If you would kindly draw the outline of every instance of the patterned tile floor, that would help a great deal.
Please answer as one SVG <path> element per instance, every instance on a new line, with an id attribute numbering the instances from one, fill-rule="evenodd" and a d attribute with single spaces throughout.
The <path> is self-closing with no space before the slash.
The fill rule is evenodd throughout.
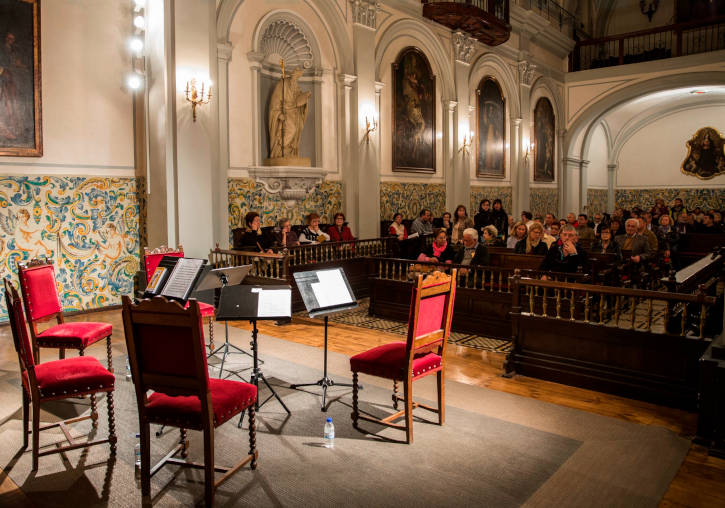
<path id="1" fill-rule="evenodd" d="M 406 322 L 377 318 L 368 314 L 369 304 L 369 299 L 361 299 L 357 308 L 329 315 L 329 320 L 332 322 L 388 332 L 403 335 L 407 333 L 408 326 Z M 511 348 L 511 341 L 489 338 L 477 335 L 457 332 L 451 332 L 449 343 L 485 351 L 500 352 L 508 352 Z M 302 312 L 295 315 L 301 317 L 306 317 L 306 312 Z"/>

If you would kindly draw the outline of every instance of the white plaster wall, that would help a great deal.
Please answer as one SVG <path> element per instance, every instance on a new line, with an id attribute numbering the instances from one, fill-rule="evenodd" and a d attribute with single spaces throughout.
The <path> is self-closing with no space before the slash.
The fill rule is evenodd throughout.
<path id="1" fill-rule="evenodd" d="M 124 88 L 125 74 L 131 70 L 131 59 L 125 43 L 131 32 L 130 2 L 120 2 L 116 0 L 52 0 L 41 2 L 41 52 L 43 151 L 43 157 L 0 157 L 0 172 L 7 174 L 57 174 L 134 176 L 133 96 Z"/>
<path id="2" fill-rule="evenodd" d="M 592 133 L 589 148 L 589 152 L 585 158 L 589 163 L 587 167 L 587 188 L 601 188 L 606 189 L 608 186 L 608 170 L 607 166 L 608 162 L 608 141 L 603 127 L 599 124 Z"/>
<path id="3" fill-rule="evenodd" d="M 619 155 L 616 182 L 617 188 L 678 187 L 725 187 L 725 174 L 705 181 L 683 174 L 679 168 L 687 155 L 686 143 L 699 128 L 709 126 L 725 134 L 725 106 L 711 106 L 706 108 L 692 109 L 671 114 L 648 124 L 632 135 L 623 147 Z"/>

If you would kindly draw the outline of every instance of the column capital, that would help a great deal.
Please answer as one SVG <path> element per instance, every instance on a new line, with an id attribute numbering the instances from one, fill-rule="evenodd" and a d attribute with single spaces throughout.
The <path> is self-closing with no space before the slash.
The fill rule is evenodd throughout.
<path id="1" fill-rule="evenodd" d="M 449 112 L 453 112 L 456 110 L 458 105 L 458 101 L 449 99 L 442 98 L 441 100 L 443 107 L 447 109 Z"/>
<path id="2" fill-rule="evenodd" d="M 471 59 L 474 53 L 475 48 L 474 44 L 475 40 L 464 32 L 460 31 L 455 31 L 452 36 L 452 39 L 455 61 L 466 65 L 470 65 Z"/>
<path id="3" fill-rule="evenodd" d="M 251 51 L 247 53 L 247 58 L 250 63 L 250 68 L 258 70 L 262 68 L 262 62 L 264 58 L 264 54 L 259 52 Z"/>
<path id="4" fill-rule="evenodd" d="M 530 87 L 533 81 L 534 72 L 537 66 L 527 61 L 518 61 L 517 65 L 519 73 L 519 80 L 520 84 L 526 86 Z"/>
<path id="5" fill-rule="evenodd" d="M 380 95 L 385 85 L 385 83 L 376 81 L 374 84 L 375 88 L 375 91 L 376 95 Z"/>
<path id="6" fill-rule="evenodd" d="M 231 43 L 227 42 L 221 42 L 217 44 L 217 58 L 225 62 L 230 62 L 232 55 L 232 47 Z"/>
<path id="7" fill-rule="evenodd" d="M 511 121 L 514 126 L 520 126 L 523 120 L 522 118 L 518 117 L 516 118 L 512 118 Z"/>
<path id="8" fill-rule="evenodd" d="M 353 24 L 357 24 L 376 31 L 377 25 L 377 13 L 380 9 L 380 2 L 377 0 L 349 0 L 351 7 Z"/>
<path id="9" fill-rule="evenodd" d="M 618 166 L 617 164 L 608 164 L 607 167 L 610 172 L 612 172 L 616 170 Z"/>
<path id="10" fill-rule="evenodd" d="M 337 75 L 337 80 L 338 84 L 342 84 L 343 85 L 347 88 L 352 88 L 353 84 L 357 79 L 357 75 L 344 74 L 342 73 Z"/>

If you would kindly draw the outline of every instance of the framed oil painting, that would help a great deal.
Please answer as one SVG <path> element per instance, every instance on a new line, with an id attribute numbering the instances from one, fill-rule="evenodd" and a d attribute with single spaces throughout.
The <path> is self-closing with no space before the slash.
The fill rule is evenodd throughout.
<path id="1" fill-rule="evenodd" d="M 683 173 L 705 180 L 710 179 L 718 175 L 725 173 L 725 140 L 715 128 L 709 127 L 703 127 L 696 132 L 692 138 L 686 142 L 688 152 L 686 157 L 682 164 L 681 169 Z"/>
<path id="2" fill-rule="evenodd" d="M 0 0 L 0 155 L 9 156 L 42 156 L 42 139 L 40 73 L 40 0 Z"/>
<path id="3" fill-rule="evenodd" d="M 393 87 L 393 141 L 392 145 L 393 171 L 434 173 L 436 160 L 435 147 L 435 77 L 432 73 L 430 65 L 424 54 L 418 48 L 408 47 L 401 51 L 397 59 L 392 65 Z"/>
<path id="4" fill-rule="evenodd" d="M 555 120 L 553 108 L 550 102 L 547 98 L 543 97 L 537 101 L 534 112 L 534 181 L 543 182 L 554 182 L 555 135 Z"/>
<path id="5" fill-rule="evenodd" d="M 476 172 L 477 176 L 505 178 L 505 101 L 500 87 L 495 79 L 489 76 L 482 79 L 476 92 L 477 96 L 477 118 Z"/>

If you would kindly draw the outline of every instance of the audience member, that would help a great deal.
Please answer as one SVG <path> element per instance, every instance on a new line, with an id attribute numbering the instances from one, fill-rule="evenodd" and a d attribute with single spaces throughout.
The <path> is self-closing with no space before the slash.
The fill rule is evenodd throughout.
<path id="1" fill-rule="evenodd" d="M 658 251 L 658 242 L 656 234 L 652 231 L 646 228 L 646 221 L 643 217 L 639 217 L 639 226 L 638 233 L 642 235 L 646 238 L 649 243 L 652 256 L 654 256 Z"/>
<path id="2" fill-rule="evenodd" d="M 511 249 L 515 248 L 519 241 L 525 240 L 528 231 L 525 225 L 521 221 L 514 224 L 512 233 L 507 240 L 506 247 Z"/>
<path id="3" fill-rule="evenodd" d="M 681 198 L 675 198 L 674 203 L 670 208 L 670 214 L 672 219 L 674 220 L 678 219 L 683 212 L 687 213 L 687 210 Z"/>
<path id="4" fill-rule="evenodd" d="M 432 219 L 432 215 L 430 209 L 423 209 L 420 213 L 418 218 L 414 220 L 411 226 L 411 234 L 416 233 L 422 236 L 424 235 L 433 234 Z"/>
<path id="5" fill-rule="evenodd" d="M 477 230 L 480 234 L 484 227 L 493 224 L 493 213 L 491 209 L 491 202 L 487 199 L 482 199 L 479 204 L 479 208 L 478 212 L 474 215 L 474 225 Z"/>
<path id="6" fill-rule="evenodd" d="M 468 228 L 463 231 L 463 248 L 460 249 L 454 258 L 454 263 L 467 266 L 472 265 L 478 265 L 487 266 L 490 262 L 490 258 L 488 250 L 486 246 L 478 241 L 478 234 L 475 228 Z"/>
<path id="7" fill-rule="evenodd" d="M 515 231 L 515 226 L 517 223 L 513 215 L 509 215 L 508 217 L 507 230 L 507 234 L 506 236 L 507 238 L 514 235 Z"/>
<path id="8" fill-rule="evenodd" d="M 577 222 L 577 227 L 584 225 L 592 229 L 594 224 L 588 218 L 587 214 L 581 213 L 578 215 Z"/>
<path id="9" fill-rule="evenodd" d="M 575 273 L 581 268 L 582 270 L 586 267 L 587 261 L 586 251 L 576 245 L 578 240 L 576 230 L 570 223 L 561 228 L 560 239 L 551 246 L 541 264 L 539 269 L 543 271 L 548 271 L 568 273 Z"/>
<path id="10" fill-rule="evenodd" d="M 551 226 L 549 235 L 555 240 L 558 240 L 561 226 L 558 222 L 554 222 Z"/>
<path id="11" fill-rule="evenodd" d="M 631 218 L 625 222 L 625 228 L 626 234 L 619 235 L 615 237 L 615 241 L 623 251 L 631 251 L 630 261 L 637 263 L 647 260 L 653 255 L 651 251 L 650 244 L 646 238 L 638 233 L 639 225 L 639 219 Z"/>
<path id="12" fill-rule="evenodd" d="M 339 212 L 335 214 L 333 221 L 333 225 L 329 227 L 327 232 L 330 238 L 330 241 L 336 242 L 345 241 L 352 241 L 356 238 L 352 234 L 351 229 L 346 225 L 344 213 Z"/>
<path id="13" fill-rule="evenodd" d="M 545 255 L 548 251 L 548 246 L 542 239 L 544 233 L 542 224 L 534 223 L 529 229 L 525 238 L 517 242 L 515 246 L 515 252 L 519 254 Z"/>
<path id="14" fill-rule="evenodd" d="M 619 219 L 615 219 L 613 218 L 609 224 L 612 236 L 614 238 L 620 234 L 622 234 L 621 222 Z"/>
<path id="15" fill-rule="evenodd" d="M 466 207 L 463 205 L 457 205 L 454 215 L 454 221 L 451 236 L 451 244 L 456 245 L 463 243 L 463 231 L 474 226 L 473 221 L 468 217 Z"/>
<path id="16" fill-rule="evenodd" d="M 722 232 L 715 226 L 714 219 L 714 215 L 709 213 L 703 214 L 702 221 L 698 228 L 696 226 L 696 232 L 703 234 L 716 234 Z"/>
<path id="17" fill-rule="evenodd" d="M 275 228 L 273 235 L 273 245 L 276 247 L 287 248 L 299 245 L 299 241 L 295 232 L 291 231 L 291 221 L 287 218 L 283 218 L 278 221 L 278 227 Z"/>
<path id="18" fill-rule="evenodd" d="M 566 219 L 566 223 L 572 225 L 573 227 L 577 227 L 578 225 L 575 214 L 570 212 L 569 214 L 568 212 Z"/>
<path id="19" fill-rule="evenodd" d="M 508 223 L 508 216 L 506 212 L 503 207 L 501 199 L 495 199 L 493 202 L 492 225 L 495 226 L 500 235 L 503 235 L 505 239 L 508 235 L 507 227 Z"/>
<path id="20" fill-rule="evenodd" d="M 551 226 L 557 221 L 552 213 L 546 213 L 545 215 L 543 224 L 544 228 L 544 232 L 548 234 L 551 234 Z"/>
<path id="21" fill-rule="evenodd" d="M 583 242 L 585 246 L 590 246 L 594 241 L 596 237 L 594 230 L 590 227 L 588 222 L 588 218 L 586 214 L 579 214 L 576 227 L 579 240 Z"/>
<path id="22" fill-rule="evenodd" d="M 482 230 L 483 234 L 482 235 L 482 243 L 488 246 L 493 246 L 497 245 L 498 241 L 498 232 L 495 226 L 491 225 L 487 225 Z"/>
<path id="23" fill-rule="evenodd" d="M 307 220 L 307 226 L 300 235 L 299 239 L 300 243 L 318 243 L 330 240 L 330 236 L 321 230 L 319 226 L 320 220 L 320 216 L 315 213 L 309 213 Z"/>
<path id="24" fill-rule="evenodd" d="M 533 216 L 531 212 L 527 211 L 523 211 L 521 214 L 521 222 L 525 225 L 526 225 L 527 229 L 530 228 L 533 223 Z"/>
<path id="25" fill-rule="evenodd" d="M 725 225 L 723 224 L 722 215 L 720 212 L 715 211 L 714 213 L 713 211 L 713 222 L 715 226 L 719 231 L 717 232 L 721 233 L 725 232 Z"/>
<path id="26" fill-rule="evenodd" d="M 603 215 L 600 213 L 595 213 L 593 217 L 593 222 L 591 226 L 594 232 L 595 236 L 599 237 L 601 231 L 600 230 L 603 225 L 604 225 L 603 220 Z"/>
<path id="27" fill-rule="evenodd" d="M 677 231 L 680 235 L 684 235 L 690 233 L 697 232 L 692 224 L 692 217 L 684 210 L 678 217 L 676 227 Z"/>
<path id="28" fill-rule="evenodd" d="M 655 232 L 659 243 L 659 248 L 663 251 L 665 258 L 673 259 L 677 251 L 677 245 L 679 241 L 679 235 L 676 229 L 671 224 L 671 219 L 669 215 L 660 215 L 659 224 Z"/>
<path id="29" fill-rule="evenodd" d="M 391 224 L 389 228 L 389 234 L 397 237 L 401 241 L 407 239 L 408 235 L 407 229 L 405 227 L 402 222 L 403 221 L 403 217 L 401 213 L 396 213 L 393 218 L 393 222 Z"/>
<path id="30" fill-rule="evenodd" d="M 651 222 L 658 226 L 659 223 L 659 218 L 664 215 L 669 215 L 669 210 L 665 203 L 664 199 L 660 198 L 655 199 L 655 204 L 650 211 L 651 218 Z"/>
<path id="31" fill-rule="evenodd" d="M 418 257 L 418 261 L 426 261 L 440 263 L 451 263 L 455 255 L 455 253 L 449 242 L 445 231 L 442 227 L 436 230 L 433 242 L 427 247 L 423 251 Z"/>
<path id="32" fill-rule="evenodd" d="M 273 252 L 269 249 L 270 245 L 269 240 L 262 234 L 261 225 L 261 220 L 258 213 L 250 210 L 245 216 L 245 224 L 246 228 L 241 239 L 240 244 L 235 245 L 235 249 L 257 252 Z"/>
<path id="33" fill-rule="evenodd" d="M 592 249 L 592 253 L 603 254 L 615 254 L 618 261 L 622 259 L 621 247 L 613 240 L 610 226 L 604 225 L 600 227 L 600 239 L 594 246 Z"/>
<path id="34" fill-rule="evenodd" d="M 453 225 L 451 213 L 447 211 L 443 213 L 441 220 L 442 228 L 446 230 L 447 235 L 450 239 L 453 231 Z"/>
<path id="35" fill-rule="evenodd" d="M 643 217 L 645 221 L 646 229 L 653 231 L 656 229 L 658 223 L 657 222 L 653 222 L 653 214 L 649 212 L 644 212 Z"/>

